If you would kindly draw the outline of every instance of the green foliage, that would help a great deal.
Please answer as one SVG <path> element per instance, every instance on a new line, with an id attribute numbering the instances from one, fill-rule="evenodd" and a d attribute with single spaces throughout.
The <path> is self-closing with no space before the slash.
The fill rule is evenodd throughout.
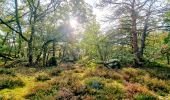
<path id="1" fill-rule="evenodd" d="M 50 71 L 50 75 L 53 76 L 59 76 L 62 71 L 61 69 L 54 69 L 54 71 L 53 69 L 51 73 Z"/>
<path id="2" fill-rule="evenodd" d="M 51 79 L 50 78 L 48 75 L 42 74 L 43 75 L 39 75 L 36 77 L 36 81 L 41 81 L 43 82 Z"/>
<path id="3" fill-rule="evenodd" d="M 15 75 L 14 71 L 10 70 L 11 69 L 0 68 L 0 74 L 11 75 L 11 76 L 15 76 Z"/>
<path id="4" fill-rule="evenodd" d="M 157 100 L 157 98 L 155 96 L 146 94 L 138 94 L 134 96 L 134 100 Z"/>
<path id="5" fill-rule="evenodd" d="M 98 24 L 94 22 L 95 23 L 89 23 L 91 24 L 87 25 L 87 27 L 84 33 L 83 34 L 83 38 L 81 42 L 80 43 L 80 47 L 85 50 L 86 54 L 84 54 L 84 56 L 88 56 L 88 58 L 93 59 L 100 59 L 100 57 L 98 51 L 99 50 L 97 46 L 99 43 L 99 38 L 101 38 L 97 35 L 99 35 L 99 26 Z"/>
<path id="6" fill-rule="evenodd" d="M 144 77 L 144 83 L 149 89 L 154 91 L 161 95 L 166 95 L 170 92 L 170 88 L 165 81 L 157 79 L 158 78 L 150 78 L 149 76 L 145 76 L 147 77 Z"/>
<path id="7" fill-rule="evenodd" d="M 124 79 L 127 81 L 134 83 L 139 83 L 144 81 L 140 79 L 142 78 L 145 74 L 148 74 L 146 72 L 140 69 L 128 68 L 123 68 L 121 73 L 122 73 Z"/>
<path id="8" fill-rule="evenodd" d="M 6 45 L 1 45 L 0 43 L 0 51 L 1 53 L 5 52 L 10 48 Z"/>
<path id="9" fill-rule="evenodd" d="M 129 47 L 120 46 L 116 46 L 113 51 L 112 57 L 113 57 L 120 60 L 121 65 L 124 65 L 133 64 L 135 56 L 131 53 L 130 54 L 130 50 Z"/>
<path id="10" fill-rule="evenodd" d="M 49 61 L 49 66 L 57 66 L 58 64 L 57 65 L 57 61 L 56 57 L 51 57 Z"/>
<path id="11" fill-rule="evenodd" d="M 166 33 L 154 32 L 155 33 L 150 33 L 148 37 L 147 36 L 146 44 L 146 48 L 144 54 L 144 58 L 149 59 L 150 62 L 158 62 L 160 59 L 161 61 L 166 59 L 163 58 L 163 56 L 161 53 L 161 50 L 164 43 L 164 38 L 168 35 Z"/>
<path id="12" fill-rule="evenodd" d="M 92 78 L 94 79 L 88 79 L 90 80 L 86 81 L 87 86 L 91 87 L 89 88 L 98 89 L 103 89 L 104 85 L 101 81 L 96 78 Z"/>
<path id="13" fill-rule="evenodd" d="M 0 78 L 0 89 L 7 89 L 5 88 L 9 89 L 13 89 L 17 87 L 23 87 L 25 85 L 22 80 L 18 78 L 16 78 L 6 77 L 8 76 Z"/>
<path id="14" fill-rule="evenodd" d="M 32 88 L 31 92 L 27 95 L 25 97 L 26 99 L 37 100 L 48 99 L 53 98 L 54 99 L 53 95 L 54 96 L 55 95 L 59 88 L 57 87 L 59 86 L 55 86 L 57 85 L 47 87 L 42 85 L 38 86 L 37 86 L 33 88 Z"/>
<path id="15" fill-rule="evenodd" d="M 113 70 L 112 70 L 105 68 L 94 68 L 93 70 L 89 70 L 86 74 L 86 76 L 93 77 L 100 77 L 108 79 L 112 79 L 122 81 L 123 80 L 123 76 L 115 71 Z"/>
<path id="16" fill-rule="evenodd" d="M 105 86 L 103 90 L 101 92 L 101 96 L 103 96 L 108 99 L 124 99 L 122 98 L 126 97 L 125 91 L 119 86 L 115 84 L 112 86 Z"/>

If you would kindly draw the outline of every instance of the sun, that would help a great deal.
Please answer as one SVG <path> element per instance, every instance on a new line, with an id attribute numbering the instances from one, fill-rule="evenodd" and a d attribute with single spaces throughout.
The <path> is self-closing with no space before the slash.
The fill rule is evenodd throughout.
<path id="1" fill-rule="evenodd" d="M 72 28 L 76 29 L 78 25 L 78 23 L 76 19 L 72 18 L 71 20 L 70 18 L 70 24 Z"/>

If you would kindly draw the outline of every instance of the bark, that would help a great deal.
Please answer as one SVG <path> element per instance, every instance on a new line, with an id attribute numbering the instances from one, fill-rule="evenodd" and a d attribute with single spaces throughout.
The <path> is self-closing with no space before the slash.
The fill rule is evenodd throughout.
<path id="1" fill-rule="evenodd" d="M 54 40 L 53 43 L 53 57 L 55 57 L 56 50 L 56 46 L 54 45 L 56 45 Z"/>
<path id="2" fill-rule="evenodd" d="M 33 49 L 32 40 L 28 42 L 28 57 L 29 65 L 32 65 L 33 63 Z"/>
<path id="3" fill-rule="evenodd" d="M 35 27 L 37 16 L 37 10 L 39 6 L 40 2 L 39 0 L 36 7 L 34 4 L 34 1 L 31 1 L 27 0 L 29 4 L 30 8 L 29 6 L 30 10 L 30 13 L 31 11 L 30 16 L 29 22 L 31 29 L 31 33 L 30 38 L 28 42 L 28 57 L 29 65 L 32 65 L 33 63 L 33 42 L 35 31 Z"/>
<path id="4" fill-rule="evenodd" d="M 148 29 L 149 25 L 148 27 L 149 20 L 151 13 L 151 9 L 153 5 L 155 2 L 154 0 L 150 5 L 146 15 L 146 18 L 144 23 L 144 27 L 141 40 L 141 45 L 140 52 L 140 56 L 143 57 L 145 47 L 145 43 L 147 35 Z"/>
<path id="5" fill-rule="evenodd" d="M 15 15 L 16 21 L 18 28 L 19 33 L 21 33 L 22 35 L 22 31 L 21 24 L 19 19 L 18 10 L 18 0 L 15 0 Z M 18 56 L 20 52 L 21 51 L 21 47 L 22 43 L 21 36 L 19 34 L 19 39 L 18 52 Z"/>
<path id="6" fill-rule="evenodd" d="M 167 64 L 170 64 L 170 60 L 168 52 L 166 55 L 167 57 Z"/>
<path id="7" fill-rule="evenodd" d="M 139 62 L 140 58 L 139 49 L 138 44 L 138 40 L 137 36 L 138 38 L 137 33 L 137 26 L 136 28 L 137 22 L 137 17 L 135 9 L 135 0 L 133 0 L 131 12 L 132 26 L 131 31 L 132 35 L 132 39 L 131 42 L 132 40 L 132 45 L 133 53 L 135 56 L 135 64 L 139 64 L 140 60 Z"/>
<path id="8" fill-rule="evenodd" d="M 99 44 L 95 45 L 97 46 L 99 55 L 101 61 L 104 61 L 104 58 L 102 54 L 102 51 Z"/>
<path id="9" fill-rule="evenodd" d="M 53 40 L 49 40 L 45 42 L 41 48 L 40 52 L 37 57 L 36 62 L 37 63 L 38 63 L 43 52 L 43 58 L 44 60 L 44 54 L 45 56 L 44 51 L 47 51 L 43 49 L 46 49 L 49 44 L 54 41 L 56 40 L 51 39 Z M 43 62 L 44 62 L 45 61 L 43 61 Z"/>
<path id="10" fill-rule="evenodd" d="M 4 45 L 6 41 L 9 34 L 9 32 L 8 32 L 3 40 L 2 45 Z"/>
<path id="11" fill-rule="evenodd" d="M 47 47 L 45 47 L 43 51 L 43 66 L 47 65 L 46 64 L 46 60 L 47 52 Z"/>
<path id="12" fill-rule="evenodd" d="M 142 32 L 141 45 L 140 52 L 140 56 L 143 57 L 144 50 L 145 48 L 145 44 L 147 33 L 148 25 L 146 20 L 144 27 L 143 34 Z"/>

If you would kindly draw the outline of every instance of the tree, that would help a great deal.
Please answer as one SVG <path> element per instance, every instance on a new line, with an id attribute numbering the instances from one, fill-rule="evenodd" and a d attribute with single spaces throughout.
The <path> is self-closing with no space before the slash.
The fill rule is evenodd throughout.
<path id="1" fill-rule="evenodd" d="M 137 64 L 141 64 L 143 56 L 143 52 L 145 48 L 145 42 L 147 34 L 147 33 L 155 28 L 152 27 L 157 25 L 155 25 L 157 21 L 153 21 L 153 20 L 153 18 L 158 19 L 158 16 L 163 12 L 167 6 L 165 5 L 164 5 L 161 7 L 159 6 L 158 8 L 159 0 L 142 0 L 144 1 L 138 0 L 121 0 L 123 1 L 115 0 L 103 0 L 99 3 L 100 7 L 105 7 L 110 6 L 110 8 L 112 11 L 112 13 L 109 18 L 109 21 L 118 20 L 122 19 L 120 18 L 125 18 L 130 20 L 130 25 L 129 22 L 126 26 L 130 27 L 131 45 L 133 54 L 135 55 L 135 63 Z M 140 33 L 142 33 L 141 38 L 140 47 L 138 39 L 140 35 Z M 164 3 L 165 4 L 165 1 L 163 1 Z M 154 24 L 153 26 L 153 22 L 154 22 Z M 161 11 L 162 9 L 163 11 Z"/>

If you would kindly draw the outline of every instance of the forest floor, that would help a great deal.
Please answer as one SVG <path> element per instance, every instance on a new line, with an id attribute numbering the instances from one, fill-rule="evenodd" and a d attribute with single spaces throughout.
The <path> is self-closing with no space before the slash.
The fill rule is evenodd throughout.
<path id="1" fill-rule="evenodd" d="M 48 67 L 44 68 L 40 67 L 34 68 L 36 67 L 25 67 L 20 65 L 16 65 L 12 67 L 8 68 L 0 68 L 0 100 L 23 100 L 27 99 L 34 100 L 46 100 L 50 99 L 53 100 L 89 100 L 120 100 L 124 99 L 129 100 L 170 100 L 170 67 L 153 67 L 133 68 L 125 67 L 121 69 L 117 70 L 109 69 L 101 66 L 95 67 L 85 67 L 79 64 L 74 64 L 68 63 L 70 64 L 61 64 L 56 67 Z"/>

